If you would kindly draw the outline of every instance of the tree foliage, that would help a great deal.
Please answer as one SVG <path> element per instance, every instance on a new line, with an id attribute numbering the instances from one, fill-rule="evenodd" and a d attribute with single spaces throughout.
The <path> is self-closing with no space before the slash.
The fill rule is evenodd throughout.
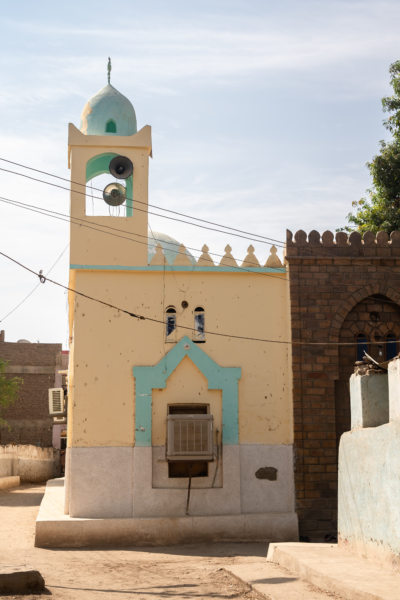
<path id="1" fill-rule="evenodd" d="M 351 230 L 355 228 L 362 233 L 369 230 L 375 232 L 382 230 L 390 233 L 395 230 L 400 230 L 400 61 L 395 61 L 389 69 L 393 91 L 393 95 L 382 99 L 383 110 L 390 114 L 384 122 L 385 127 L 393 134 L 393 140 L 389 142 L 380 141 L 380 152 L 367 164 L 372 178 L 372 188 L 367 191 L 367 196 L 357 202 L 353 202 L 353 206 L 356 210 L 347 217 L 350 224 L 346 229 Z"/>
<path id="2" fill-rule="evenodd" d="M 18 377 L 7 377 L 5 373 L 7 363 L 0 358 L 0 426 L 7 425 L 7 422 L 1 418 L 1 412 L 5 409 L 9 407 L 14 402 L 17 397 L 19 390 L 20 386 L 22 383 L 22 379 Z"/>

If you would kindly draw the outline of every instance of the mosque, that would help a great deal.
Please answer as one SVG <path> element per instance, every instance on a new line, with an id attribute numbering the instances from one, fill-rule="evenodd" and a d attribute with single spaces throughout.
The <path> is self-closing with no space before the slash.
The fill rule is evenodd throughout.
<path id="1" fill-rule="evenodd" d="M 56 526 L 38 516 L 36 545 L 89 545 L 93 543 L 167 543 L 206 540 L 292 540 L 298 537 L 293 468 L 293 419 L 290 345 L 265 343 L 259 339 L 290 340 L 289 295 L 285 269 L 273 248 L 262 267 L 250 246 L 240 266 L 227 245 L 223 259 L 215 265 L 205 244 L 198 259 L 170 235 L 148 232 L 148 193 L 149 159 L 152 155 L 151 127 L 147 125 L 138 130 L 135 111 L 130 101 L 112 86 L 109 82 L 84 105 L 79 129 L 69 124 L 68 161 L 71 172 L 71 219 L 69 316 L 70 348 L 68 408 L 68 440 L 63 517 Z M 97 214 L 88 214 L 95 179 L 108 180 Z"/>

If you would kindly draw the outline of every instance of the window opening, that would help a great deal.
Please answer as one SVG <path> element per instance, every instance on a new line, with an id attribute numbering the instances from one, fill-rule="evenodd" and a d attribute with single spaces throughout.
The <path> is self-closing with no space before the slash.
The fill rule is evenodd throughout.
<path id="1" fill-rule="evenodd" d="M 108 133 L 116 133 L 117 131 L 116 124 L 114 120 L 113 119 L 109 119 L 111 120 L 107 121 L 105 131 Z"/>
<path id="2" fill-rule="evenodd" d="M 364 356 L 364 351 L 368 353 L 368 348 L 367 339 L 365 335 L 366 334 L 361 333 L 357 335 L 357 361 L 362 361 Z"/>
<path id="3" fill-rule="evenodd" d="M 166 341 L 175 341 L 176 337 L 176 309 L 171 306 L 166 309 Z"/>
<path id="4" fill-rule="evenodd" d="M 193 342 L 200 343 L 205 342 L 205 310 L 201 307 L 196 307 L 194 313 L 194 329 Z"/>
<path id="5" fill-rule="evenodd" d="M 208 477 L 208 462 L 213 459 L 212 423 L 213 417 L 209 413 L 209 405 L 201 404 L 175 404 L 167 407 L 168 415 L 167 421 L 168 431 L 167 450 L 168 466 L 168 478 L 181 478 Z"/>
<path id="6" fill-rule="evenodd" d="M 390 360 L 393 358 L 397 355 L 398 351 L 395 334 L 391 333 L 389 333 L 386 337 L 386 360 Z"/>

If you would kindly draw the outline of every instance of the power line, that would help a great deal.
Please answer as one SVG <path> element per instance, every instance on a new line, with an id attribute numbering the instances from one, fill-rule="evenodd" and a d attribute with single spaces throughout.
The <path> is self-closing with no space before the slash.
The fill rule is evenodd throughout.
<path id="1" fill-rule="evenodd" d="M 168 209 L 165 209 L 156 205 L 150 204 L 146 205 L 145 202 L 135 199 L 135 203 L 141 204 L 155 208 L 159 210 L 212 225 L 229 230 L 227 231 L 194 223 L 166 215 L 152 212 L 142 208 L 136 207 L 135 210 L 142 212 L 146 212 L 151 215 L 187 224 L 208 230 L 226 234 L 255 242 L 269 244 L 273 243 L 281 247 L 286 246 L 283 241 L 252 233 L 196 217 Z M 79 182 L 75 182 L 65 178 L 18 163 L 5 159 L 0 157 L 0 160 L 37 172 L 68 182 L 68 183 L 85 187 L 86 185 Z M 70 188 L 53 183 L 5 168 L 0 168 L 1 171 L 16 175 L 41 183 L 69 191 Z M 86 192 L 71 189 L 72 192 L 86 196 Z M 91 195 L 92 199 L 103 200 L 103 198 Z M 102 192 L 99 188 L 92 187 L 92 189 Z M 126 202 L 122 205 L 126 206 Z"/>
<path id="2" fill-rule="evenodd" d="M 3 252 L 0 250 L 0 255 L 34 275 L 37 276 L 42 284 L 48 282 L 73 293 L 90 300 L 123 313 L 133 318 L 140 320 L 145 320 L 156 323 L 164 325 L 168 324 L 163 320 L 143 315 L 127 310 L 105 301 L 94 297 L 48 278 L 43 275 L 42 271 L 37 272 Z M 251 337 L 206 330 L 204 334 L 235 339 L 268 343 L 273 343 L 282 345 L 303 346 L 351 346 L 364 345 L 365 341 L 359 342 L 331 342 L 327 341 L 321 342 L 298 342 Z M 187 330 L 193 331 L 193 327 L 178 325 L 179 328 Z M 367 342 L 371 345 L 382 345 L 382 342 Z M 400 343 L 400 340 L 391 340 L 391 343 Z"/>
<path id="3" fill-rule="evenodd" d="M 41 283 L 40 281 L 20 302 L 1 319 L 0 318 L 0 322 L 2 322 L 18 309 L 23 304 L 24 304 L 27 299 L 40 287 Z M 68 248 L 69 246 L 69 242 L 67 245 L 54 262 L 46 273 L 46 277 L 53 269 L 58 263 Z"/>
<path id="4" fill-rule="evenodd" d="M 73 217 L 62 213 L 34 205 L 25 203 L 0 196 L 0 202 L 7 204 L 59 220 L 90 229 L 106 234 L 140 244 L 148 246 L 148 236 L 113 227 L 103 224 L 90 221 L 86 218 Z M 286 277 L 277 276 L 270 273 L 260 272 L 241 266 L 233 267 L 242 271 L 288 281 Z M 202 252 L 198 249 L 187 246 L 187 249 L 197 252 Z M 132 238 L 134 236 L 146 239 L 146 241 L 142 241 Z M 224 255 L 213 252 L 211 254 L 218 257 L 223 257 Z M 177 254 L 187 256 L 185 252 L 180 252 L 178 247 Z M 115 233 L 113 232 L 127 233 L 129 237 Z M 210 266 L 218 266 L 210 259 Z M 158 238 L 153 238 L 157 242 Z"/>

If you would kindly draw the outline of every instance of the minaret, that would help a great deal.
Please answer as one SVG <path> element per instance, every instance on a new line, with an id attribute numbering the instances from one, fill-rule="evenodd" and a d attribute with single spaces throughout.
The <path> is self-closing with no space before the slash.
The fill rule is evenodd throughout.
<path id="1" fill-rule="evenodd" d="M 75 269 L 81 266 L 147 266 L 148 199 L 148 165 L 152 149 L 150 125 L 137 131 L 136 115 L 131 102 L 110 84 L 111 62 L 109 58 L 107 70 L 108 83 L 87 102 L 82 112 L 80 130 L 69 123 L 68 156 L 68 165 L 71 171 L 71 268 Z M 109 170 L 110 161 L 117 156 L 125 157 L 133 164 L 133 174 L 117 183 L 125 188 L 126 199 L 120 207 L 120 216 L 90 216 L 86 214 L 86 184 L 99 175 L 110 174 L 110 184 L 117 182 Z M 94 190 L 95 204 L 104 203 L 101 191 Z"/>

